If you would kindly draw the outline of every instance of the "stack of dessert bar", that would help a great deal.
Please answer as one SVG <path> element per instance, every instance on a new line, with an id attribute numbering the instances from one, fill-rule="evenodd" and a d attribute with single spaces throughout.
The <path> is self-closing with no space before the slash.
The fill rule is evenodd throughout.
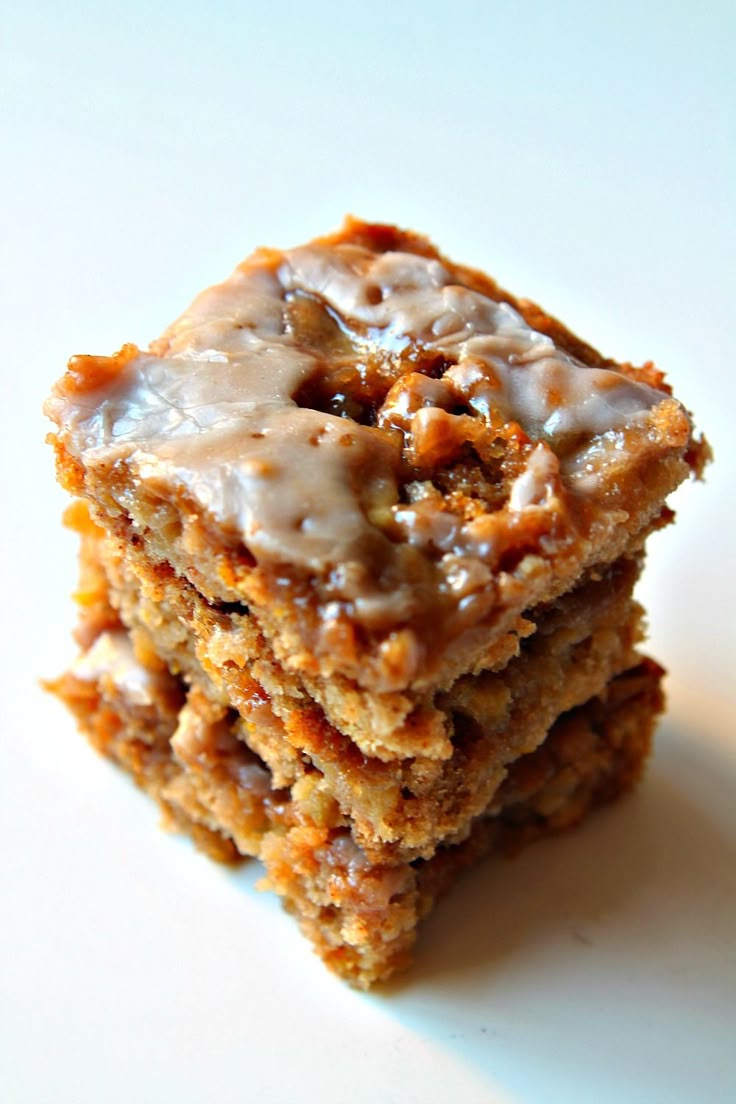
<path id="1" fill-rule="evenodd" d="M 661 702 L 661 669 L 639 653 L 643 612 L 632 596 L 647 536 L 672 518 L 664 499 L 690 472 L 699 475 L 709 453 L 658 370 L 608 361 L 533 304 L 508 294 L 487 276 L 445 260 L 424 238 L 391 227 L 348 220 L 341 232 L 289 251 L 259 250 L 222 284 L 205 292 L 146 352 L 127 344 L 115 357 L 75 356 L 49 402 L 60 482 L 76 497 L 68 518 L 82 538 L 78 660 L 54 685 L 96 747 L 123 766 L 207 852 L 224 860 L 256 855 L 265 865 L 265 884 L 281 895 L 328 966 L 357 985 L 368 986 L 407 964 L 419 921 L 462 868 L 492 850 L 506 850 L 578 822 L 590 808 L 627 790 L 641 771 Z"/>

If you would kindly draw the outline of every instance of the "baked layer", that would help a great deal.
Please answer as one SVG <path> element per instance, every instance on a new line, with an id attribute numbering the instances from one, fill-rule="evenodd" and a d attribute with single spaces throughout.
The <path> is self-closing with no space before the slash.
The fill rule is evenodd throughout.
<path id="1" fill-rule="evenodd" d="M 366 987 L 408 965 L 418 923 L 463 868 L 490 852 L 512 850 L 538 837 L 577 823 L 593 806 L 618 796 L 637 779 L 648 750 L 654 719 L 661 708 L 660 669 L 647 660 L 611 681 L 602 694 L 558 719 L 539 749 L 516 760 L 487 813 L 474 821 L 463 841 L 442 846 L 430 860 L 401 861 L 388 850 L 383 861 L 372 860 L 356 843 L 345 823 L 334 823 L 306 773 L 289 789 L 273 789 L 269 769 L 239 739 L 235 714 L 219 709 L 196 688 L 189 691 L 159 663 L 141 664 L 124 629 L 105 629 L 52 689 L 70 706 L 93 745 L 128 771 L 160 804 L 170 825 L 191 833 L 196 843 L 216 859 L 228 861 L 255 855 L 265 864 L 264 885 L 280 894 L 327 965 L 352 983 Z"/>
<path id="2" fill-rule="evenodd" d="M 371 755 L 389 743 L 398 726 L 366 724 L 372 695 L 394 695 L 446 686 L 464 673 L 494 666 L 515 642 L 523 612 L 572 588 L 583 573 L 637 551 L 647 530 L 661 518 L 665 496 L 691 471 L 700 472 L 708 449 L 692 437 L 690 420 L 651 364 L 640 369 L 607 361 L 538 308 L 507 294 L 488 278 L 445 260 L 425 239 L 390 228 L 349 222 L 341 232 L 296 251 L 259 251 L 224 284 L 202 295 L 146 354 L 128 346 L 116 358 L 75 357 L 48 408 L 60 427 L 56 439 L 60 478 L 72 491 L 89 497 L 99 522 L 125 544 L 142 548 L 146 561 L 185 578 L 209 603 L 246 608 L 282 666 L 314 680 L 313 694 L 330 713 L 327 689 L 339 675 L 369 692 L 353 738 Z"/>
<path id="3" fill-rule="evenodd" d="M 333 816 L 347 818 L 357 841 L 371 854 L 390 846 L 405 859 L 431 855 L 439 842 L 465 834 L 470 821 L 487 807 L 512 761 L 537 747 L 558 715 L 597 694 L 613 676 L 637 662 L 635 646 L 640 636 L 641 611 L 630 595 L 640 564 L 623 559 L 546 609 L 535 610 L 532 634 L 517 647 L 519 653 L 499 671 L 463 677 L 447 690 L 424 699 L 414 714 L 414 746 L 422 748 L 422 729 L 441 726 L 448 751 L 442 760 L 420 753 L 386 762 L 360 753 L 348 737 L 334 728 L 300 682 L 277 664 L 263 636 L 251 637 L 247 657 L 236 651 L 241 644 L 229 628 L 232 616 L 212 609 L 190 586 L 170 573 L 150 572 L 136 562 L 134 571 L 116 544 L 79 519 L 83 532 L 83 586 L 90 618 L 91 595 L 96 593 L 95 625 L 110 622 L 103 609 L 109 595 L 133 637 L 138 656 L 158 655 L 221 708 L 230 707 L 239 714 L 233 730 L 267 765 L 277 787 L 293 786 L 309 772 L 311 789 L 323 804 L 335 806 Z"/>

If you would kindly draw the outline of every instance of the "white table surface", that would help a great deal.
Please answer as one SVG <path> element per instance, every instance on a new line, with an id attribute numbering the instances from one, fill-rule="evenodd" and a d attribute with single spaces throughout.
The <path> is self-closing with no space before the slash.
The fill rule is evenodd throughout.
<path id="1" fill-rule="evenodd" d="M 202 1102 L 436 1102 L 706 1104 L 736 1100 L 736 740 L 734 714 L 734 426 L 734 19 L 725 3 L 507 4 L 451 3 L 46 3 L 2 5 L 0 88 L 2 111 L 0 311 L 3 341 L 1 701 L 0 706 L 0 1098 L 16 1104 L 198 1104 Z M 111 352 L 127 339 L 144 343 L 257 244 L 291 245 L 338 225 L 345 211 L 423 229 L 456 259 L 486 267 L 508 286 L 539 301 L 616 358 L 656 359 L 713 443 L 718 457 L 704 485 L 688 485 L 676 494 L 679 525 L 653 538 L 643 597 L 650 609 L 651 651 L 669 667 L 670 707 L 646 781 L 635 796 L 597 816 L 584 830 L 472 873 L 424 926 L 416 968 L 387 994 L 358 995 L 328 975 L 276 900 L 256 892 L 257 868 L 228 874 L 158 828 L 154 807 L 77 737 L 72 720 L 36 684 L 70 658 L 75 542 L 58 524 L 65 496 L 55 487 L 39 404 L 71 352 Z"/>

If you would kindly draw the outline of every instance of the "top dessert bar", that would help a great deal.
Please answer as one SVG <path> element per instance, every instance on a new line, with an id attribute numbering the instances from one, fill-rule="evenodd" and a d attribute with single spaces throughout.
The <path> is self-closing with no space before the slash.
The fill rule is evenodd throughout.
<path id="1" fill-rule="evenodd" d="M 608 361 L 538 307 L 505 292 L 490 277 L 448 261 L 424 238 L 395 228 L 349 220 L 338 233 L 292 250 L 259 249 L 223 283 L 205 292 L 146 352 L 127 344 L 114 357 L 76 356 L 49 401 L 61 482 L 90 501 L 95 518 L 147 570 L 167 571 L 234 626 L 253 621 L 271 655 L 319 701 L 329 718 L 367 753 L 387 758 L 412 753 L 419 729 L 423 755 L 447 756 L 441 725 L 412 726 L 419 704 L 463 675 L 503 667 L 535 625 L 525 613 L 553 600 L 623 556 L 637 556 L 648 533 L 669 518 L 664 499 L 691 471 L 699 475 L 708 453 L 658 369 Z"/>

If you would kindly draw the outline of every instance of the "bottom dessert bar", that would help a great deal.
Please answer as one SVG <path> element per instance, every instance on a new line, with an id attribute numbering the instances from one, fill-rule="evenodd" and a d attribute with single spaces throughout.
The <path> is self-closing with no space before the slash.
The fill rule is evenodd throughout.
<path id="1" fill-rule="evenodd" d="M 153 654 L 143 663 L 135 655 L 127 632 L 119 626 L 100 624 L 99 608 L 87 623 L 87 647 L 72 667 L 52 687 L 74 712 L 82 729 L 96 748 L 123 767 L 159 802 L 169 826 L 189 832 L 199 847 L 220 861 L 236 861 L 245 856 L 259 857 L 266 869 L 262 885 L 279 893 L 328 967 L 354 984 L 366 988 L 408 965 L 418 923 L 464 868 L 488 854 L 514 851 L 531 840 L 575 825 L 593 807 L 617 797 L 637 780 L 648 752 L 655 720 L 662 708 L 661 669 L 648 659 L 610 681 L 603 693 L 558 718 L 539 749 L 516 760 L 485 814 L 475 819 L 465 839 L 439 847 L 431 859 L 402 862 L 387 848 L 386 861 L 369 860 L 343 824 L 335 823 L 334 804 L 327 802 L 307 771 L 291 789 L 273 789 L 269 769 L 237 736 L 237 714 L 212 702 L 198 688 L 188 688 Z"/>

